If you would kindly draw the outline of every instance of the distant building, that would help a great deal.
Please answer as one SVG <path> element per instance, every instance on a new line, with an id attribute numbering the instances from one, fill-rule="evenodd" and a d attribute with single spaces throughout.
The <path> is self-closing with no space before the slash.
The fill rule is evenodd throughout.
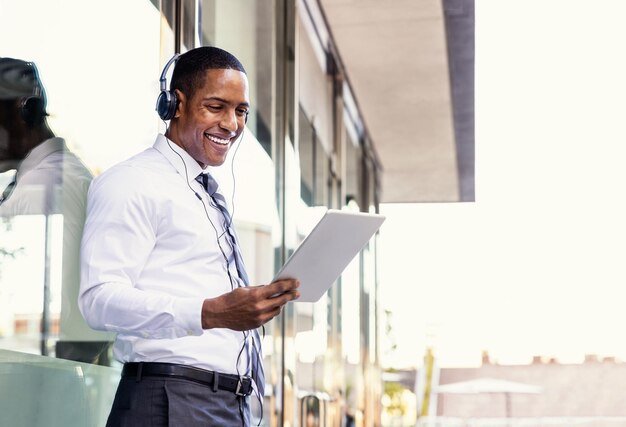
<path id="1" fill-rule="evenodd" d="M 617 417 L 626 416 L 626 395 L 623 390 L 626 383 L 626 365 L 612 357 L 586 356 L 584 362 L 579 364 L 561 364 L 556 359 L 536 356 L 529 365 L 502 365 L 491 362 L 487 354 L 483 354 L 483 364 L 476 368 L 442 368 L 439 372 L 439 386 L 482 378 L 501 379 L 540 387 L 542 391 L 538 394 L 514 393 L 497 393 L 455 394 L 441 393 L 437 394 L 437 417 L 479 418 L 504 417 L 508 414 L 513 418 L 578 417 Z"/>

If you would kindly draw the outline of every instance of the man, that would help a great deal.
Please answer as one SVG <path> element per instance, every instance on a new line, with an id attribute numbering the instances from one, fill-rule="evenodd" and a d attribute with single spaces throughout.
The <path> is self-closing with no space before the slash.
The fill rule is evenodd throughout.
<path id="1" fill-rule="evenodd" d="M 60 340 L 57 344 L 56 356 L 86 362 L 98 362 L 107 359 L 104 350 L 110 337 L 105 334 L 95 332 L 87 326 L 78 309 L 77 302 L 79 287 L 79 251 L 85 216 L 87 192 L 93 176 L 77 156 L 69 150 L 63 138 L 55 136 L 47 121 L 46 94 L 35 63 L 13 58 L 2 57 L 0 61 L 0 173 L 16 169 L 14 176 L 6 187 L 0 188 L 0 217 L 10 219 L 19 216 L 36 224 L 39 216 L 44 216 L 49 230 L 45 237 L 52 246 L 57 236 L 51 217 L 62 217 L 62 230 L 58 233 L 63 244 L 61 280 L 62 288 L 60 323 Z M 29 286 L 42 290 L 41 283 L 18 283 L 13 291 L 17 294 L 24 293 Z M 48 336 L 51 319 L 45 319 L 43 330 L 44 338 L 43 354 L 48 354 Z M 49 274 L 43 287 L 50 291 Z M 45 265 L 55 272 L 55 266 Z"/>
<path id="2" fill-rule="evenodd" d="M 47 122 L 45 94 L 34 63 L 12 58 L 0 58 L 0 164 L 0 173 L 17 167 L 15 177 L 3 191 L 0 197 L 0 208 L 4 217 L 31 214 L 52 214 L 61 212 L 62 200 L 60 196 L 63 183 L 63 169 L 68 162 L 77 172 L 77 185 L 67 189 L 76 191 L 81 194 L 86 194 L 91 178 L 91 174 L 74 155 L 70 153 L 63 139 L 55 137 Z"/>
<path id="3" fill-rule="evenodd" d="M 159 98 L 158 111 L 162 118 L 171 119 L 165 135 L 158 135 L 153 147 L 111 168 L 94 180 L 90 188 L 87 216 L 81 253 L 83 263 L 79 306 L 92 328 L 118 332 L 113 355 L 125 364 L 107 426 L 130 425 L 225 426 L 248 425 L 250 418 L 249 396 L 254 388 L 262 400 L 262 367 L 259 362 L 260 343 L 256 329 L 278 315 L 284 305 L 298 297 L 297 281 L 289 280 L 262 286 L 246 286 L 247 280 L 229 214 L 223 210 L 223 199 L 206 167 L 222 165 L 230 148 L 242 134 L 249 109 L 248 83 L 244 68 L 232 54 L 214 47 L 200 47 L 177 58 L 166 100 Z M 171 111 L 164 112 L 162 102 L 171 103 Z"/>

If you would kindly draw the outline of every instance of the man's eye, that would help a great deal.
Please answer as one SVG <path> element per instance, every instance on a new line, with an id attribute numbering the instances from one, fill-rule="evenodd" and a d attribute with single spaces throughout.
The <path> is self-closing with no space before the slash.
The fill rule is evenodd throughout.
<path id="1" fill-rule="evenodd" d="M 240 115 L 246 115 L 248 114 L 248 110 L 242 109 L 238 109 L 237 112 Z"/>
<path id="2" fill-rule="evenodd" d="M 222 106 L 220 105 L 209 105 L 208 108 L 212 110 L 218 110 L 222 109 Z"/>

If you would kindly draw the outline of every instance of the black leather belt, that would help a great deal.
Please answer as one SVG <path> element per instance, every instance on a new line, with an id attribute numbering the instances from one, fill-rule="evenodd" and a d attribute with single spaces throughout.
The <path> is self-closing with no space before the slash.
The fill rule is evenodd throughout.
<path id="1" fill-rule="evenodd" d="M 246 396 L 252 394 L 252 386 L 250 377 L 246 376 L 240 377 L 236 375 L 216 372 L 183 365 L 165 363 L 143 362 L 129 362 L 124 364 L 122 371 L 122 377 L 134 377 L 139 381 L 144 377 L 171 377 L 189 380 L 211 387 L 214 391 L 221 390 L 235 393 L 240 396 Z"/>

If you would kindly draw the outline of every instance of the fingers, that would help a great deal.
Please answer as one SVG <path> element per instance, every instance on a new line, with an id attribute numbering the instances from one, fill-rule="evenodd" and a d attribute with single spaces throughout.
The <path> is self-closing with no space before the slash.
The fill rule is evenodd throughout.
<path id="1" fill-rule="evenodd" d="M 290 290 L 281 294 L 277 297 L 270 298 L 264 297 L 259 299 L 260 293 L 255 297 L 249 294 L 252 298 L 251 305 L 248 305 L 248 310 L 240 312 L 240 316 L 237 321 L 241 321 L 245 318 L 249 318 L 250 323 L 246 326 L 241 329 L 251 329 L 252 327 L 256 328 L 268 322 L 280 314 L 284 306 L 289 302 L 299 297 L 299 293 L 294 290 Z"/>
<path id="2" fill-rule="evenodd" d="M 284 303 L 285 303 L 298 298 L 300 293 L 295 290 L 301 285 L 299 281 L 295 279 L 286 279 L 277 281 L 263 287 L 263 294 L 265 298 L 276 298 L 279 296 L 283 296 L 287 297 Z"/>
<path id="3" fill-rule="evenodd" d="M 291 301 L 295 300 L 301 296 L 297 289 L 301 282 L 294 280 L 281 280 L 268 285 L 262 286 L 256 288 L 258 298 L 255 304 L 256 313 L 258 314 L 259 326 L 268 322 L 275 317 L 279 315 L 284 305 Z"/>
<path id="4" fill-rule="evenodd" d="M 255 327 L 260 327 L 260 326 L 265 324 L 280 314 L 284 305 L 277 305 L 268 311 L 264 313 L 263 317 L 258 323 Z"/>

